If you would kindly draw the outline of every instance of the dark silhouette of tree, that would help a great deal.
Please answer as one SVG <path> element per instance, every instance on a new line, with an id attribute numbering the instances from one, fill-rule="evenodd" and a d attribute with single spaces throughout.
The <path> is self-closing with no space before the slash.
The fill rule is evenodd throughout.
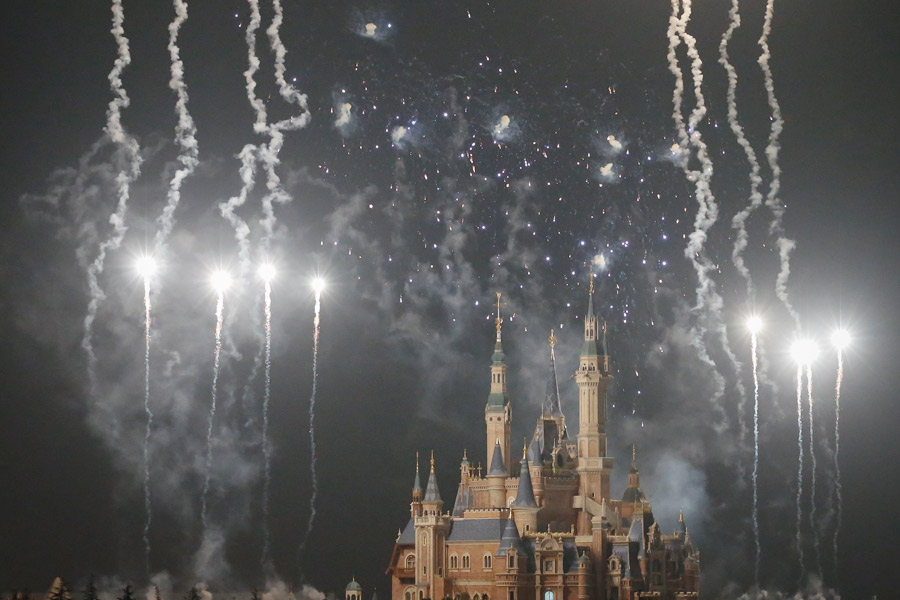
<path id="1" fill-rule="evenodd" d="M 251 595 L 250 600 L 262 600 L 262 595 L 259 590 L 255 587 L 251 590 Z"/>
<path id="2" fill-rule="evenodd" d="M 95 575 L 91 574 L 88 579 L 87 583 L 82 591 L 83 600 L 99 600 L 98 592 L 95 583 L 94 576 Z"/>
<path id="3" fill-rule="evenodd" d="M 162 600 L 161 594 L 158 586 L 154 584 L 154 600 Z"/>
<path id="4" fill-rule="evenodd" d="M 126 586 L 122 588 L 122 595 L 117 600 L 136 600 L 133 588 L 131 584 L 126 584 Z"/>
<path id="5" fill-rule="evenodd" d="M 193 586 L 190 590 L 185 596 L 185 600 L 202 600 L 200 593 L 197 586 Z"/>
<path id="6" fill-rule="evenodd" d="M 64 579 L 59 576 L 54 582 L 49 593 L 48 592 L 47 600 L 72 600 L 68 585 Z"/>

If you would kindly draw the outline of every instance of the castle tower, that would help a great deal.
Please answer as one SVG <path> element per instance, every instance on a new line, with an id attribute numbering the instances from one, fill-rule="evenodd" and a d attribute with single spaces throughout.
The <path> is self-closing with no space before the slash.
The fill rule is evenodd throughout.
<path id="1" fill-rule="evenodd" d="M 498 291 L 497 296 L 496 339 L 494 353 L 492 357 L 490 394 L 485 408 L 486 442 L 486 458 L 491 459 L 495 444 L 499 441 L 501 451 L 506 472 L 510 472 L 510 457 L 509 452 L 511 417 L 511 410 L 507 390 L 507 367 L 501 341 L 501 333 L 502 319 L 500 311 L 502 305 L 500 301 L 501 295 Z M 489 469 L 494 466 L 489 463 Z"/>
<path id="2" fill-rule="evenodd" d="M 505 481 L 508 475 L 508 471 L 505 467 L 505 462 L 501 450 L 501 446 L 499 440 L 494 445 L 490 467 L 487 475 L 490 503 L 491 507 L 498 508 L 504 508 L 506 504 L 505 485 Z"/>
<path id="3" fill-rule="evenodd" d="M 614 378 L 609 372 L 609 359 L 606 348 L 606 327 L 598 328 L 598 321 L 593 308 L 593 273 L 591 273 L 588 308 L 584 325 L 584 343 L 580 357 L 579 367 L 575 374 L 576 383 L 579 389 L 579 432 L 577 436 L 578 458 L 577 470 L 580 476 L 580 495 L 599 504 L 603 500 L 609 501 L 609 476 L 614 464 L 612 458 L 606 456 L 607 446 L 606 425 L 608 388 Z M 601 341 L 604 354 L 598 352 L 598 336 L 603 336 Z"/>
<path id="4" fill-rule="evenodd" d="M 450 517 L 441 513 L 443 504 L 438 488 L 434 467 L 434 457 L 432 451 L 430 472 L 422 504 L 422 514 L 414 519 L 415 535 L 415 558 L 416 572 L 415 577 L 416 585 L 425 598 L 442 598 L 444 594 L 443 586 L 444 576 L 443 572 L 445 543 L 450 527 Z"/>

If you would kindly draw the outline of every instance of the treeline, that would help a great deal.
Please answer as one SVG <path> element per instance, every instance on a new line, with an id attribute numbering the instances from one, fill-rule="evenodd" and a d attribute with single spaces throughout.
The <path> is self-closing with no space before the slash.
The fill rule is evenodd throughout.
<path id="1" fill-rule="evenodd" d="M 32 594 L 28 589 L 18 590 L 14 589 L 2 600 L 101 600 L 99 592 L 96 586 L 94 577 L 92 574 L 78 596 L 74 596 L 65 578 L 57 577 L 46 596 Z M 134 586 L 127 584 L 119 590 L 116 600 L 152 600 L 149 598 L 139 598 L 135 593 Z M 182 600 L 203 600 L 203 595 L 199 586 L 193 586 L 182 596 Z M 160 591 L 158 586 L 153 586 L 153 600 L 178 600 L 176 597 L 164 598 Z M 251 590 L 249 600 L 262 600 L 262 594 L 257 588 Z"/>

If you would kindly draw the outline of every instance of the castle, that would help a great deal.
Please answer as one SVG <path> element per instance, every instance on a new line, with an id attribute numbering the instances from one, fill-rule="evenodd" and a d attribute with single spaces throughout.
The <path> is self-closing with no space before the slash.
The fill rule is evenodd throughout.
<path id="1" fill-rule="evenodd" d="M 614 377 L 610 373 L 605 324 L 600 328 L 593 307 L 593 284 L 591 280 L 580 362 L 575 377 L 579 392 L 579 431 L 574 440 L 570 437 L 560 403 L 556 375 L 553 333 L 550 338 L 550 371 L 546 397 L 530 444 L 514 457 L 510 437 L 512 412 L 507 390 L 507 368 L 501 340 L 500 294 L 498 298 L 495 347 L 492 359 L 490 391 L 485 408 L 486 448 L 490 462 L 486 475 L 471 465 L 464 453 L 460 467 L 460 481 L 452 510 L 445 511 L 435 476 L 433 454 L 428 481 L 423 491 L 417 464 L 409 521 L 398 535 L 387 571 L 392 577 L 391 600 L 635 600 L 639 598 L 682 600 L 699 596 L 699 551 L 692 546 L 682 514 L 672 535 L 664 534 L 654 517 L 651 504 L 641 489 L 633 450 L 627 488 L 619 499 L 611 498 L 610 479 L 615 460 L 607 454 L 607 394 Z"/>

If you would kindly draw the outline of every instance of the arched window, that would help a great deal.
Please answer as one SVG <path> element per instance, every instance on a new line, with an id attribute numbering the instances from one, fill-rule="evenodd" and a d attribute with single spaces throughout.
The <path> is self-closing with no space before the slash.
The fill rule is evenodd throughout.
<path id="1" fill-rule="evenodd" d="M 419 600 L 423 600 L 424 598 L 424 593 L 421 589 L 418 593 Z"/>
<path id="2" fill-rule="evenodd" d="M 512 554 L 508 554 L 507 559 L 507 568 L 511 570 L 515 568 L 516 566 L 516 560 L 515 555 L 511 553 Z"/>
<path id="3" fill-rule="evenodd" d="M 411 595 L 409 591 L 406 591 L 404 595 L 404 600 L 412 600 Z"/>
<path id="4" fill-rule="evenodd" d="M 455 553 L 450 556 L 450 569 L 454 570 L 459 568 L 458 567 L 458 557 Z"/>
<path id="5" fill-rule="evenodd" d="M 415 555 L 413 554 L 409 554 L 406 558 L 406 567 L 407 569 L 411 569 L 415 568 Z"/>
<path id="6" fill-rule="evenodd" d="M 480 595 L 476 593 L 473 597 L 473 600 L 481 600 L 481 599 Z"/>
<path id="7" fill-rule="evenodd" d="M 554 600 L 555 595 L 553 591 L 547 590 L 544 594 L 544 600 Z"/>
<path id="8" fill-rule="evenodd" d="M 492 567 L 492 557 L 490 553 L 484 555 L 483 560 L 483 567 L 485 570 L 493 568 Z"/>
<path id="9" fill-rule="evenodd" d="M 467 553 L 462 556 L 462 569 L 466 570 L 470 569 L 470 557 Z"/>

